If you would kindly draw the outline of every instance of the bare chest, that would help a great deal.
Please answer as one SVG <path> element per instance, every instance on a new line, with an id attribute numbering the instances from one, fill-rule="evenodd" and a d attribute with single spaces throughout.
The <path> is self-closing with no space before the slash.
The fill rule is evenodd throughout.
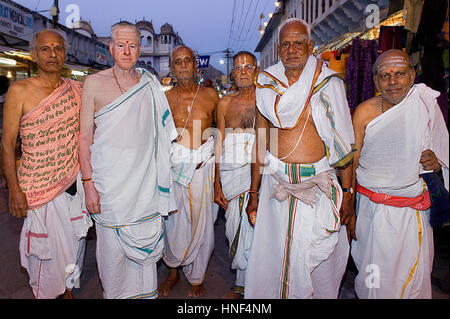
<path id="1" fill-rule="evenodd" d="M 101 80 L 95 90 L 96 92 L 94 99 L 95 108 L 95 112 L 97 112 L 105 106 L 110 104 L 137 84 L 136 82 L 132 81 L 126 81 L 128 82 L 122 81 L 123 82 L 118 84 L 114 78 L 105 78 Z"/>
<path id="2" fill-rule="evenodd" d="M 254 101 L 240 101 L 232 100 L 225 113 L 225 122 L 226 128 L 253 128 L 254 126 L 255 117 L 256 113 L 256 109 Z"/>

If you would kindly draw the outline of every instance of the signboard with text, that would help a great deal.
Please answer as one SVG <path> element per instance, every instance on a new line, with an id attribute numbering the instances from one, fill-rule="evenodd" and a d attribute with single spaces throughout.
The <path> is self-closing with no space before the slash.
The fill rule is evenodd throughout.
<path id="1" fill-rule="evenodd" d="M 198 69 L 200 69 L 207 68 L 209 65 L 210 56 L 209 55 L 205 55 L 203 56 L 199 56 L 197 57 Z"/>
<path id="2" fill-rule="evenodd" d="M 30 41 L 32 37 L 33 33 L 33 19 L 32 15 L 25 12 L 13 6 L 2 1 L 0 1 L 0 32 L 8 35 L 16 37 L 23 40 Z"/>

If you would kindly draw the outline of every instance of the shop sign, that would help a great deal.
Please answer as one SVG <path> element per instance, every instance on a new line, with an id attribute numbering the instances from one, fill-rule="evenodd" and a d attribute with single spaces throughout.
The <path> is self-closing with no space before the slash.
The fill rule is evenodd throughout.
<path id="1" fill-rule="evenodd" d="M 96 46 L 96 56 L 95 61 L 98 63 L 106 65 L 107 63 L 107 49 L 103 48 L 99 46 Z"/>
<path id="2" fill-rule="evenodd" d="M 27 41 L 31 40 L 33 32 L 33 19 L 31 14 L 26 13 L 19 9 L 0 0 L 0 33 L 2 33 L 16 37 Z"/>

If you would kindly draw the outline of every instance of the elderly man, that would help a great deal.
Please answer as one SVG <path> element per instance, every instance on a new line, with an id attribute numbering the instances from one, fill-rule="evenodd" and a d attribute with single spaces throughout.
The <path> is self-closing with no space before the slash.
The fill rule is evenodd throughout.
<path id="1" fill-rule="evenodd" d="M 162 257 L 164 230 L 162 217 L 171 211 L 169 197 L 171 189 L 169 158 L 170 154 L 170 142 L 177 136 L 169 106 L 158 81 L 155 76 L 142 69 L 135 69 L 134 66 L 140 54 L 140 32 L 132 23 L 122 22 L 112 25 L 111 32 L 110 51 L 116 64 L 111 68 L 89 76 L 85 81 L 81 114 L 80 160 L 87 208 L 96 222 L 97 240 L 97 263 L 105 298 L 157 298 L 157 271 L 156 262 Z"/>
<path id="2" fill-rule="evenodd" d="M 215 181 L 215 201 L 225 210 L 226 226 L 226 236 L 229 242 L 229 253 L 232 260 L 231 268 L 236 270 L 236 281 L 232 292 L 224 297 L 235 299 L 244 296 L 245 275 L 253 236 L 253 225 L 251 224 L 245 210 L 248 201 L 251 178 L 251 172 L 252 150 L 255 138 L 254 130 L 256 109 L 254 80 L 256 73 L 256 57 L 249 52 L 240 51 L 233 58 L 233 68 L 232 75 L 238 92 L 220 99 L 217 110 L 217 128 L 220 133 L 217 143 L 216 155 L 220 162 L 216 164 Z"/>
<path id="3" fill-rule="evenodd" d="M 256 100 L 258 111 L 256 118 L 256 163 L 252 164 L 252 179 L 247 213 L 257 211 L 254 237 L 248 265 L 245 292 L 245 298 L 337 298 L 339 286 L 346 267 L 349 251 L 345 227 L 341 228 L 341 223 L 347 223 L 353 212 L 351 204 L 351 166 L 354 138 L 349 110 L 342 80 L 312 55 L 313 45 L 308 24 L 301 19 L 288 19 L 280 27 L 278 52 L 282 61 L 270 67 L 259 75 L 256 82 Z M 339 185 L 334 168 L 346 167 L 340 171 L 343 188 Z M 260 171 L 263 161 L 265 165 L 262 177 Z M 344 211 L 340 215 L 341 202 Z"/>
<path id="4" fill-rule="evenodd" d="M 71 298 L 71 290 L 78 279 L 83 262 L 86 232 L 92 224 L 88 214 L 82 211 L 81 195 L 77 192 L 82 185 L 76 183 L 80 168 L 78 155 L 79 137 L 79 112 L 81 104 L 81 89 L 79 83 L 60 77 L 66 56 L 65 38 L 57 30 L 44 30 L 34 35 L 31 45 L 31 55 L 38 68 L 38 76 L 15 82 L 9 89 L 4 108 L 2 150 L 2 162 L 9 189 L 9 201 L 10 213 L 17 218 L 25 217 L 20 240 L 20 253 L 22 266 L 27 269 L 35 298 L 54 298 L 64 293 L 64 297 Z M 22 157 L 16 171 L 16 142 L 19 133 L 22 144 Z"/>
<path id="5" fill-rule="evenodd" d="M 359 271 L 355 281 L 355 289 L 359 298 L 431 298 L 431 274 L 434 254 L 432 229 L 429 222 L 430 197 L 425 184 L 419 174 L 428 171 L 438 171 L 442 168 L 446 187 L 448 191 L 449 142 L 448 132 L 436 99 L 440 94 L 421 84 L 413 85 L 415 76 L 414 69 L 410 67 L 408 55 L 398 50 L 390 50 L 379 56 L 374 65 L 374 83 L 381 94 L 360 104 L 355 111 L 353 121 L 357 149 L 354 158 L 354 185 L 357 181 L 357 204 L 356 241 L 352 243 L 352 256 Z"/>
<path id="6" fill-rule="evenodd" d="M 171 162 L 174 185 L 174 194 L 177 205 L 178 212 L 170 215 L 165 221 L 166 230 L 164 260 L 171 269 L 167 278 L 160 288 L 160 294 L 165 297 L 179 278 L 177 267 L 183 267 L 183 271 L 191 287 L 188 297 L 198 297 L 204 295 L 204 288 L 203 283 L 208 263 L 213 251 L 214 245 L 213 186 L 215 157 L 214 156 L 214 140 L 209 129 L 213 123 L 218 97 L 214 89 L 201 86 L 194 81 L 197 69 L 196 59 L 192 49 L 185 46 L 179 46 L 174 48 L 170 55 L 171 71 L 176 80 L 177 85 L 166 93 L 174 118 L 176 127 L 181 130 L 177 139 L 172 148 Z"/>

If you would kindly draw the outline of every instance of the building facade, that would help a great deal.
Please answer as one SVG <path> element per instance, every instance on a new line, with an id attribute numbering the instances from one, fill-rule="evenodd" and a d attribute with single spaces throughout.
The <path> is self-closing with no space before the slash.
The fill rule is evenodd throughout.
<path id="1" fill-rule="evenodd" d="M 114 63 L 113 59 L 108 50 L 108 46 L 101 42 L 97 41 L 96 37 L 88 23 L 82 22 L 75 28 L 69 28 L 59 23 L 54 26 L 52 20 L 38 13 L 20 5 L 10 0 L 0 0 L 0 75 L 6 75 L 13 81 L 22 79 L 35 73 L 36 69 L 34 64 L 31 60 L 30 53 L 30 42 L 34 33 L 55 27 L 65 35 L 69 47 L 65 67 L 67 72 L 64 76 L 77 78 L 99 70 L 111 67 Z"/>
<path id="2" fill-rule="evenodd" d="M 277 50 L 279 29 L 281 25 L 286 19 L 293 18 L 299 18 L 304 20 L 310 24 L 311 28 L 311 36 L 316 47 L 335 41 L 344 36 L 350 33 L 357 33 L 366 31 L 374 26 L 365 24 L 366 18 L 376 10 L 379 10 L 376 13 L 380 20 L 384 19 L 388 15 L 389 0 L 284 0 L 278 2 L 279 4 L 268 23 L 256 48 L 255 51 L 260 53 L 260 60 L 261 68 L 264 69 L 278 62 L 279 58 Z"/>

